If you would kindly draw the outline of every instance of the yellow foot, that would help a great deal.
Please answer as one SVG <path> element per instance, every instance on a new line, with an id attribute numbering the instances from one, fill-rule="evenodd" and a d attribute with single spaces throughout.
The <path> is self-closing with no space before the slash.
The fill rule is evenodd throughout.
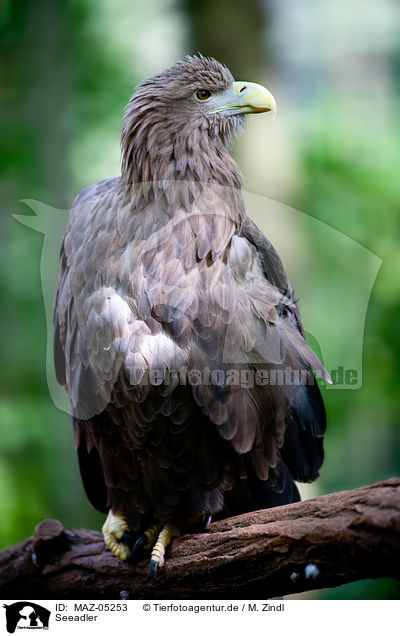
<path id="1" fill-rule="evenodd" d="M 124 542 L 120 541 L 124 533 L 125 532 L 129 532 L 129 528 L 125 518 L 121 515 L 114 515 L 111 510 L 110 510 L 102 529 L 104 541 L 105 543 L 116 556 L 122 560 L 125 560 L 129 558 L 131 554 L 131 548 Z"/>
<path id="2" fill-rule="evenodd" d="M 157 581 L 158 579 L 158 570 L 164 565 L 164 561 L 165 553 L 166 549 L 171 542 L 173 537 L 178 535 L 178 531 L 172 525 L 166 524 L 158 535 L 157 540 L 152 550 L 150 564 L 150 573 L 153 579 Z"/>

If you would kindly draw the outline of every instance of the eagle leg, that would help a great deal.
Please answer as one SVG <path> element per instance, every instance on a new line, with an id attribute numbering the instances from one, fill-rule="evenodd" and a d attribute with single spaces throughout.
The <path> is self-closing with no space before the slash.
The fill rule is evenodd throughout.
<path id="1" fill-rule="evenodd" d="M 166 549 L 171 542 L 173 538 L 179 534 L 176 528 L 169 524 L 166 524 L 158 535 L 157 540 L 152 550 L 150 564 L 150 574 L 155 581 L 158 581 L 158 571 L 164 564 L 164 558 Z"/>
<path id="2" fill-rule="evenodd" d="M 103 537 L 105 543 L 116 556 L 122 560 L 125 560 L 129 558 L 131 554 L 131 549 L 127 542 L 123 540 L 130 536 L 130 531 L 127 523 L 124 517 L 118 514 L 114 515 L 110 509 L 106 520 L 102 528 Z"/>

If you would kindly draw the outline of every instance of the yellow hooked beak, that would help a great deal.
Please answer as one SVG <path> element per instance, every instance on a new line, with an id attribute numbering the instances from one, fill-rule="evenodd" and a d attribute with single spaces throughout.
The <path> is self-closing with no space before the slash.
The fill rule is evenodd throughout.
<path id="1" fill-rule="evenodd" d="M 239 81 L 233 83 L 233 87 L 238 98 L 239 107 L 241 108 L 241 112 L 250 113 L 268 112 L 272 111 L 275 116 L 277 108 L 275 99 L 268 89 L 263 86 L 256 83 Z"/>
<path id="2" fill-rule="evenodd" d="M 250 82 L 237 81 L 232 84 L 230 88 L 225 91 L 214 98 L 212 106 L 207 113 L 223 113 L 228 116 L 238 114 L 251 114 L 272 111 L 275 117 L 277 108 L 275 99 L 268 89 L 261 85 Z"/>

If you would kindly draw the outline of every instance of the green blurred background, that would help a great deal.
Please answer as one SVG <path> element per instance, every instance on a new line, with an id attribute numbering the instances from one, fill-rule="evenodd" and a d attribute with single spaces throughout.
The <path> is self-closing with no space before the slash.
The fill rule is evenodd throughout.
<path id="1" fill-rule="evenodd" d="M 313 0 L 290 2 L 275 0 L 222 0 L 197 2 L 190 0 L 0 0 L 1 61 L 0 66 L 1 116 L 1 249 L 0 278 L 2 353 L 0 375 L 0 549 L 32 534 L 35 524 L 45 517 L 58 517 L 65 526 L 100 528 L 104 518 L 89 507 L 81 486 L 68 415 L 54 407 L 49 394 L 46 377 L 46 328 L 39 266 L 44 236 L 16 222 L 11 214 L 30 214 L 21 199 L 36 199 L 57 208 L 68 208 L 76 192 L 92 182 L 119 174 L 119 135 L 123 110 L 135 84 L 187 54 L 198 51 L 216 57 L 227 64 L 236 78 L 265 83 L 277 98 L 279 110 L 276 122 L 262 117 L 249 118 L 248 129 L 233 150 L 243 171 L 246 190 L 281 202 L 322 221 L 364 246 L 383 261 L 370 297 L 363 340 L 363 384 L 360 390 L 324 390 L 329 420 L 325 463 L 319 481 L 304 491 L 306 497 L 367 484 L 399 474 L 399 432 L 400 216 L 400 5 L 394 0 L 361 0 L 324 3 Z M 314 245 L 319 234 L 301 223 L 282 232 L 288 245 L 281 248 L 293 258 L 287 267 L 295 285 L 312 289 L 312 297 L 299 300 L 305 316 L 317 312 L 327 328 L 328 347 L 346 348 L 351 317 L 344 295 L 334 324 L 324 299 L 342 282 L 329 254 Z M 390 580 L 358 582 L 333 589 L 303 594 L 300 598 L 399 598 L 399 584 Z M 336 256 L 350 273 L 356 264 L 340 254 Z"/>

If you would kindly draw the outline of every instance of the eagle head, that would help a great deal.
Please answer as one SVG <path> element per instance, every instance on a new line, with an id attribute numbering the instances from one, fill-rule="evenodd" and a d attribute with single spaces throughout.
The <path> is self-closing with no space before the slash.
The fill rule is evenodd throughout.
<path id="1" fill-rule="evenodd" d="M 136 88 L 126 110 L 121 138 L 123 175 L 131 182 L 181 178 L 207 180 L 213 176 L 213 162 L 209 159 L 214 155 L 217 163 L 234 137 L 241 132 L 246 114 L 276 111 L 276 101 L 267 88 L 251 82 L 235 81 L 227 67 L 213 58 L 197 55 L 190 56 L 145 81 Z"/>

